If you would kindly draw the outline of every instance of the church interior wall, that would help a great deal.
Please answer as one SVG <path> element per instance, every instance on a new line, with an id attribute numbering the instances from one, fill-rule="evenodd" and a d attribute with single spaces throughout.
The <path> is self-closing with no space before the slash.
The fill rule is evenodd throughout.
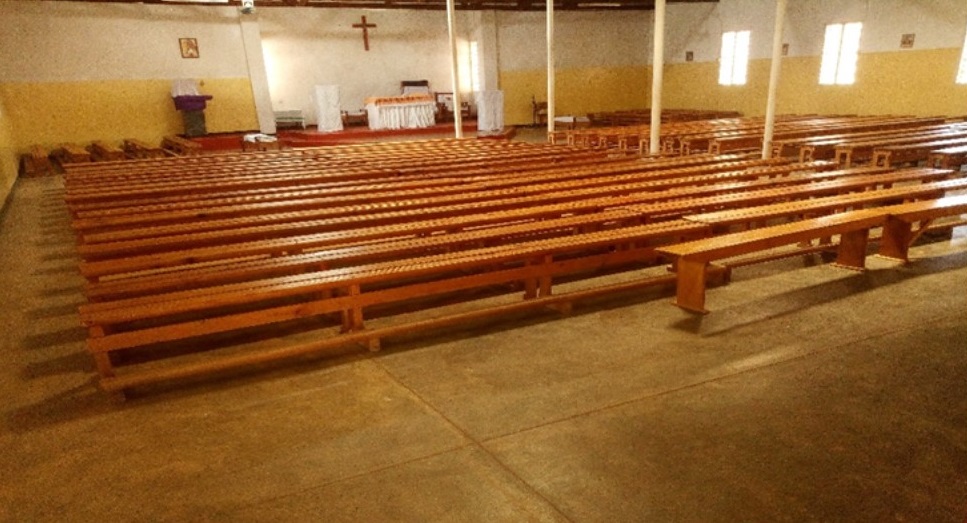
<path id="1" fill-rule="evenodd" d="M 788 56 L 784 57 L 777 100 L 777 112 L 784 113 L 961 115 L 967 106 L 967 86 L 954 83 L 967 24 L 967 5 L 958 0 L 931 0 L 913 3 L 896 0 L 864 1 L 803 0 L 788 3 L 783 42 L 789 44 Z M 748 0 L 722 0 L 716 4 L 669 4 L 663 103 L 668 108 L 733 109 L 748 115 L 764 115 L 767 95 L 775 8 L 773 4 Z M 825 27 L 828 23 L 863 22 L 855 84 L 847 86 L 820 86 L 818 81 Z M 718 86 L 718 62 L 722 31 L 751 30 L 749 76 L 745 86 Z M 900 49 L 901 35 L 916 34 L 913 49 Z M 692 51 L 694 62 L 685 62 L 686 51 Z"/>
<path id="2" fill-rule="evenodd" d="M 0 3 L 6 29 L 0 33 L 0 110 L 0 189 L 10 186 L 18 154 L 34 143 L 50 147 L 65 141 L 119 140 L 130 137 L 151 141 L 183 130 L 181 118 L 169 99 L 172 79 L 199 79 L 203 93 L 215 96 L 206 112 L 209 133 L 258 129 L 254 98 L 241 37 L 238 9 L 231 7 L 85 3 L 13 0 Z M 790 49 L 784 60 L 777 107 L 780 113 L 933 114 L 967 114 L 967 86 L 953 84 L 967 26 L 967 5 L 960 0 L 926 0 L 914 3 L 900 0 L 799 0 L 789 3 L 784 38 Z M 401 79 L 427 79 L 434 91 L 450 91 L 449 50 L 444 11 L 263 8 L 258 13 L 273 110 L 302 109 L 313 122 L 310 92 L 315 84 L 339 84 L 343 110 L 361 109 L 366 97 L 398 94 Z M 735 110 L 751 115 L 763 115 L 769 74 L 774 10 L 772 3 L 755 0 L 722 0 L 717 3 L 670 3 L 667 9 L 664 107 Z M 653 12 L 556 12 L 556 111 L 559 115 L 649 107 Z M 506 124 L 532 123 L 532 100 L 546 101 L 546 20 L 544 12 L 457 12 L 462 90 L 470 92 L 469 41 L 478 42 L 480 88 L 504 90 Z M 852 21 L 864 22 L 856 84 L 850 86 L 818 86 L 818 74 L 825 24 Z M 748 84 L 724 88 L 716 83 L 721 32 L 744 29 L 752 30 Z M 370 51 L 364 51 L 361 30 L 352 27 L 364 14 L 376 27 L 370 30 Z M 199 58 L 182 58 L 178 38 L 197 38 Z M 916 34 L 913 49 L 900 49 L 901 34 Z"/>
<path id="3" fill-rule="evenodd" d="M 555 12 L 555 106 L 557 115 L 581 115 L 591 112 L 647 107 L 650 99 L 651 71 L 650 67 L 652 14 L 644 12 L 562 12 Z M 505 121 L 509 124 L 526 124 L 532 122 L 532 101 L 545 101 L 547 80 L 546 39 L 546 15 L 541 12 L 497 12 L 496 16 L 500 86 L 505 96 Z"/>
<path id="4" fill-rule="evenodd" d="M 300 8 L 274 9 L 265 8 L 259 12 L 264 52 L 273 108 L 277 110 L 303 110 L 311 123 L 315 122 L 310 96 L 314 85 L 338 85 L 341 109 L 349 111 L 363 110 L 367 97 L 399 95 L 401 80 L 429 80 L 431 91 L 452 92 L 450 73 L 450 52 L 445 11 L 416 11 Z M 459 11 L 456 22 L 461 53 L 465 58 L 476 14 Z M 369 51 L 365 51 L 362 32 L 352 24 L 360 24 L 362 16 L 377 27 L 369 29 Z M 462 82 L 461 91 L 470 92 L 469 82 Z"/>
<path id="5" fill-rule="evenodd" d="M 14 133 L 14 145 L 19 151 L 34 143 L 50 147 L 62 142 L 118 141 L 127 137 L 159 142 L 162 135 L 183 132 L 182 116 L 176 111 L 169 95 L 173 79 L 188 78 L 199 80 L 202 93 L 215 96 L 205 111 L 209 133 L 256 128 L 254 106 L 240 35 L 237 9 L 190 6 L 9 1 L 0 3 L 0 14 L 4 17 L 5 29 L 0 34 L 0 93 L 6 101 L 9 121 Z M 178 38 L 196 38 L 199 58 L 182 58 Z"/>

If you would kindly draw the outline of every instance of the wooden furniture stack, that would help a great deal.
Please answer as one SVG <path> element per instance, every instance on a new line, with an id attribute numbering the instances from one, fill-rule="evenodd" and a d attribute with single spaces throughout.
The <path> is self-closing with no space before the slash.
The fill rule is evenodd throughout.
<path id="1" fill-rule="evenodd" d="M 69 166 L 64 182 L 89 302 L 79 309 L 103 389 L 115 392 L 158 382 L 295 359 L 346 345 L 360 345 L 376 351 L 385 338 L 496 315 L 548 308 L 567 313 L 574 300 L 657 285 L 673 285 L 677 275 L 660 271 L 615 283 L 599 279 L 600 274 L 660 265 L 674 254 L 672 245 L 709 238 L 760 223 L 868 209 L 899 202 L 933 200 L 967 185 L 950 171 L 925 168 L 896 170 L 875 166 L 843 168 L 830 161 L 799 162 L 791 158 L 762 159 L 744 154 L 641 158 L 636 153 L 490 140 L 432 140 L 253 153 L 222 154 Z M 726 268 L 703 264 L 702 278 L 726 274 Z M 833 241 L 797 252 L 835 247 Z M 749 252 L 774 244 L 767 239 Z"/>

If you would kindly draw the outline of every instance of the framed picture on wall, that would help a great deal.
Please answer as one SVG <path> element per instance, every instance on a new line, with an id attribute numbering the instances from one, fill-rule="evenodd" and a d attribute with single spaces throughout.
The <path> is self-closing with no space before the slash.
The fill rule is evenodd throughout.
<path id="1" fill-rule="evenodd" d="M 182 58 L 199 58 L 200 55 L 197 40 L 196 38 L 179 38 L 179 44 Z"/>
<path id="2" fill-rule="evenodd" d="M 901 37 L 901 42 L 900 47 L 903 49 L 909 49 L 914 47 L 915 34 L 903 34 Z"/>

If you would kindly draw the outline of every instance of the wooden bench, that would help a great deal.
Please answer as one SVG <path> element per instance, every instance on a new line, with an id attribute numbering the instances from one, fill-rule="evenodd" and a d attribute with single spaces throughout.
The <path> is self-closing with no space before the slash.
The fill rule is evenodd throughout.
<path id="1" fill-rule="evenodd" d="M 887 166 L 898 165 L 908 163 L 917 163 L 921 161 L 927 161 L 932 151 L 938 149 L 961 146 L 967 147 L 967 137 L 956 138 L 903 145 L 899 145 L 876 148 L 873 151 L 874 158 L 873 164 L 879 166 Z"/>
<path id="2" fill-rule="evenodd" d="M 91 154 L 92 160 L 97 162 L 110 161 L 120 161 L 125 159 L 126 157 L 124 150 L 116 146 L 103 141 L 94 141 L 87 149 Z"/>
<path id="3" fill-rule="evenodd" d="M 91 154 L 81 146 L 75 144 L 65 143 L 59 145 L 51 155 L 62 165 L 77 163 L 86 163 L 92 161 Z"/>
<path id="4" fill-rule="evenodd" d="M 137 139 L 129 139 L 124 139 L 122 147 L 128 158 L 141 159 L 164 158 L 166 154 L 161 147 L 153 146 Z"/>
<path id="5" fill-rule="evenodd" d="M 185 156 L 201 155 L 202 146 L 198 143 L 176 135 L 168 135 L 163 138 L 162 145 L 163 150 L 170 154 Z"/>
<path id="6" fill-rule="evenodd" d="M 955 147 L 946 147 L 932 151 L 928 156 L 927 165 L 933 167 L 955 169 L 959 170 L 967 161 L 967 145 Z"/>
<path id="7" fill-rule="evenodd" d="M 867 141 L 841 143 L 835 147 L 835 154 L 836 162 L 847 168 L 857 162 L 872 161 L 874 149 L 892 146 L 916 144 L 948 139 L 967 137 L 967 128 L 959 124 L 951 124 L 939 130 L 921 133 L 899 132 L 895 135 Z"/>
<path id="8" fill-rule="evenodd" d="M 160 379 L 150 371 L 118 381 L 112 354 L 170 342 L 312 317 L 339 314 L 342 333 L 358 333 L 364 330 L 364 310 L 377 306 L 384 308 L 392 304 L 401 304 L 403 313 L 427 297 L 484 288 L 503 289 L 502 294 L 522 289 L 524 301 L 552 297 L 553 280 L 558 277 L 624 265 L 653 256 L 654 247 L 635 247 L 651 238 L 701 233 L 701 226 L 685 222 L 674 222 L 601 231 L 564 237 L 528 241 L 506 245 L 354 266 L 169 293 L 88 304 L 81 307 L 81 320 L 90 330 L 88 348 L 94 356 L 103 388 L 114 390 Z M 371 334 L 364 339 L 371 349 L 379 348 L 379 334 Z M 342 340 L 336 335 L 335 342 L 354 343 L 358 338 Z M 427 322 L 418 322 L 412 329 L 426 329 Z M 520 285 L 511 289 L 506 287 L 510 282 Z M 485 315 L 491 306 L 483 304 Z M 659 277 L 657 281 L 668 282 L 668 278 Z"/>
<path id="9" fill-rule="evenodd" d="M 888 213 L 880 243 L 879 255 L 907 262 L 909 248 L 925 231 L 929 229 L 934 221 L 940 218 L 967 214 L 967 195 L 955 195 L 938 199 L 913 202 L 883 208 L 882 211 Z M 962 219 L 945 226 L 950 227 L 966 224 L 967 220 Z M 919 224 L 915 230 L 913 224 Z"/>
<path id="10" fill-rule="evenodd" d="M 20 169 L 21 174 L 25 176 L 40 176 L 53 174 L 53 167 L 49 159 L 47 150 L 43 147 L 38 145 L 33 145 L 28 150 L 28 152 L 22 155 Z"/>
<path id="11" fill-rule="evenodd" d="M 867 243 L 870 229 L 882 225 L 887 219 L 882 212 L 875 210 L 858 210 L 757 229 L 734 233 L 658 248 L 659 253 L 673 258 L 677 276 L 676 299 L 675 304 L 686 310 L 703 314 L 708 312 L 705 308 L 705 296 L 710 264 L 716 260 L 754 253 L 788 245 L 840 234 L 836 262 L 838 266 L 859 270 L 864 269 Z"/>

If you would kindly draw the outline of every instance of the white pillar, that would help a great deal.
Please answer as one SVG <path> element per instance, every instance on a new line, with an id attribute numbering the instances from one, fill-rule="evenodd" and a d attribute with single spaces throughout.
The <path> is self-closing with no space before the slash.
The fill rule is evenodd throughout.
<path id="1" fill-rule="evenodd" d="M 554 0 L 546 0 L 547 63 L 547 131 L 549 136 L 554 130 L 555 108 L 555 74 L 554 51 Z"/>
<path id="2" fill-rule="evenodd" d="M 454 0 L 447 0 L 447 17 L 451 58 L 451 81 L 453 93 L 453 104 L 455 135 L 458 139 L 463 138 L 461 103 L 460 89 L 458 69 L 458 50 L 457 50 L 454 7 Z"/>
<path id="3" fill-rule="evenodd" d="M 264 58 L 260 30 L 257 15 L 253 14 L 239 14 L 239 20 L 243 44 L 251 87 L 253 95 L 260 132 L 266 134 L 273 134 L 277 131 Z"/>
<path id="4" fill-rule="evenodd" d="M 655 15 L 653 64 L 653 75 L 649 153 L 654 154 L 659 153 L 662 105 L 663 70 L 664 60 L 664 37 L 666 6 L 666 0 L 656 0 L 654 9 Z"/>
<path id="5" fill-rule="evenodd" d="M 770 158 L 774 131 L 777 91 L 780 75 L 782 59 L 782 46 L 784 22 L 787 0 L 776 0 L 776 15 L 769 84 L 763 141 L 762 159 Z"/>

